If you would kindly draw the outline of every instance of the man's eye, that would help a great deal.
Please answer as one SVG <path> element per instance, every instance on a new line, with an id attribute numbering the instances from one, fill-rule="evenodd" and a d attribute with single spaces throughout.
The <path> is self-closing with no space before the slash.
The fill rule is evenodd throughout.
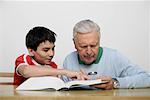
<path id="1" fill-rule="evenodd" d="M 91 48 L 95 48 L 97 46 L 95 45 L 91 45 Z"/>
<path id="2" fill-rule="evenodd" d="M 81 46 L 81 48 L 87 48 L 87 46 Z"/>

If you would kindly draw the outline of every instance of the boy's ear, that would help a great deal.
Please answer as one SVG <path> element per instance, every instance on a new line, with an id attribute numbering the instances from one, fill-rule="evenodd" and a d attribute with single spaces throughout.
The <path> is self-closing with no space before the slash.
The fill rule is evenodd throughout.
<path id="1" fill-rule="evenodd" d="M 34 56 L 34 52 L 36 52 L 32 49 L 28 48 L 28 51 L 30 56 Z"/>

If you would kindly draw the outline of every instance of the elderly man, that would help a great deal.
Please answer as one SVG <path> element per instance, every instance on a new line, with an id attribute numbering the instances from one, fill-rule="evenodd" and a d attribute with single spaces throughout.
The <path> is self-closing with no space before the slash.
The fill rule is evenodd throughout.
<path id="1" fill-rule="evenodd" d="M 94 22 L 90 20 L 82 20 L 75 25 L 73 31 L 73 39 L 75 47 L 77 51 L 75 51 L 71 53 L 65 58 L 63 68 L 75 71 L 82 71 L 82 72 L 91 76 L 91 79 L 97 79 L 99 78 L 105 81 L 108 81 L 108 83 L 94 86 L 96 88 L 106 89 L 123 88 L 139 88 L 150 87 L 150 75 L 143 70 L 135 64 L 130 61 L 116 50 L 100 46 L 100 36 L 101 38 L 100 31 L 100 27 Z M 66 80 L 70 80 L 69 78 Z"/>

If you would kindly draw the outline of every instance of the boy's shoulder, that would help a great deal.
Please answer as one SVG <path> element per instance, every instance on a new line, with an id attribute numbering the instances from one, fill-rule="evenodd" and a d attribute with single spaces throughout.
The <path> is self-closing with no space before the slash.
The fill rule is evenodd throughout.
<path id="1" fill-rule="evenodd" d="M 30 59 L 32 58 L 27 54 L 23 54 L 19 56 L 15 59 L 17 60 Z"/>
<path id="2" fill-rule="evenodd" d="M 38 65 L 38 63 L 34 60 L 32 58 L 29 54 L 23 54 L 17 57 L 15 62 L 16 66 L 20 64 L 21 63 L 25 63 L 29 65 Z M 56 63 L 52 61 L 50 64 L 50 66 L 54 67 L 52 68 L 57 68 L 57 64 Z"/>
<path id="3" fill-rule="evenodd" d="M 34 65 L 34 64 L 31 57 L 27 54 L 23 54 L 21 55 L 16 58 L 15 65 L 17 66 L 22 63 L 25 63 L 29 65 Z"/>

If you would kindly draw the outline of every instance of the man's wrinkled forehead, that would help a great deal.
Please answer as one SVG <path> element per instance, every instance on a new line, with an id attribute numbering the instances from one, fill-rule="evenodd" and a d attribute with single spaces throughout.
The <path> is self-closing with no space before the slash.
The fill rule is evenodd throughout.
<path id="1" fill-rule="evenodd" d="M 87 36 L 90 35 L 90 34 L 95 36 L 98 40 L 99 42 L 100 38 L 100 33 L 99 33 L 95 31 L 92 31 L 87 33 L 83 33 L 79 32 L 75 34 L 77 35 L 73 38 L 76 42 L 77 39 L 77 41 L 86 39 Z M 90 40 L 92 38 L 91 36 Z"/>

